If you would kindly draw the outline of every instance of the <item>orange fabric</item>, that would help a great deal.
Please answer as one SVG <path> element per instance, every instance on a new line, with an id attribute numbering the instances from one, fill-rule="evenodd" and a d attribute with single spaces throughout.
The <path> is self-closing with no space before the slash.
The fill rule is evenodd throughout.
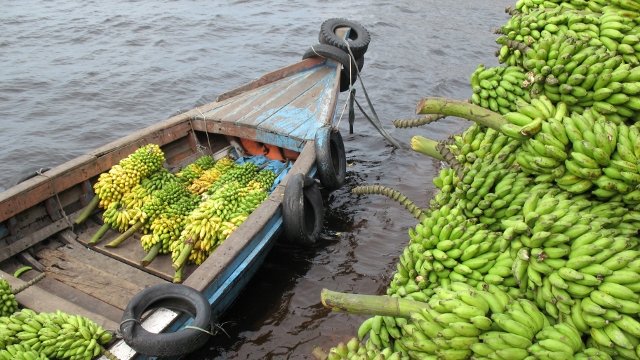
<path id="1" fill-rule="evenodd" d="M 279 147 L 275 145 L 265 144 L 264 145 L 268 150 L 267 154 L 265 155 L 271 160 L 278 160 L 283 161 L 285 160 L 281 152 Z"/>
<path id="2" fill-rule="evenodd" d="M 251 140 L 241 138 L 240 140 L 243 146 L 247 152 L 251 155 L 265 155 L 267 154 L 269 150 L 262 144 L 258 142 Z"/>
<path id="3" fill-rule="evenodd" d="M 286 159 L 295 160 L 298 158 L 299 154 L 298 152 L 284 148 L 282 150 L 283 154 Z"/>

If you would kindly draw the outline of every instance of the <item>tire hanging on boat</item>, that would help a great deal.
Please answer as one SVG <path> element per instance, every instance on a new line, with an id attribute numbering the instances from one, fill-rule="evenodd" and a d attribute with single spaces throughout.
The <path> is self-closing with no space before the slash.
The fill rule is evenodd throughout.
<path id="1" fill-rule="evenodd" d="M 291 176 L 286 185 L 282 204 L 283 208 L 283 225 L 285 238 L 290 243 L 298 245 L 311 245 L 315 243 L 319 237 L 323 227 L 324 213 L 323 204 L 321 194 L 315 180 L 309 177 L 299 173 Z"/>
<path id="2" fill-rule="evenodd" d="M 369 33 L 365 27 L 356 22 L 345 19 L 337 18 L 327 19 L 321 26 L 321 29 L 319 35 L 319 43 L 331 45 L 340 49 L 348 53 L 347 44 L 335 34 L 335 29 L 342 27 L 349 27 L 350 31 L 347 40 L 354 57 L 359 58 L 363 56 L 367 50 L 371 38 Z"/>
<path id="3" fill-rule="evenodd" d="M 352 86 L 356 81 L 358 76 L 358 72 L 361 71 L 364 64 L 364 55 L 356 59 L 357 70 L 352 67 L 351 69 L 343 67 L 341 71 L 340 84 L 340 92 L 348 91 L 351 84 Z"/>
<path id="4" fill-rule="evenodd" d="M 186 355 L 198 349 L 208 341 L 211 322 L 211 309 L 207 298 L 201 293 L 190 287 L 179 284 L 158 284 L 145 289 L 138 293 L 129 303 L 124 311 L 120 328 L 125 343 L 139 353 L 150 356 L 163 357 L 170 357 Z M 163 308 L 188 313 L 194 320 L 190 326 L 195 328 L 188 328 L 169 333 L 152 333 L 144 329 L 139 322 L 144 312 L 157 308 Z"/>
<path id="5" fill-rule="evenodd" d="M 344 145 L 341 135 L 338 129 L 326 126 L 319 129 L 316 134 L 315 140 L 316 162 L 318 176 L 323 187 L 329 190 L 334 190 L 339 188 L 344 185 L 346 174 L 346 157 Z"/>

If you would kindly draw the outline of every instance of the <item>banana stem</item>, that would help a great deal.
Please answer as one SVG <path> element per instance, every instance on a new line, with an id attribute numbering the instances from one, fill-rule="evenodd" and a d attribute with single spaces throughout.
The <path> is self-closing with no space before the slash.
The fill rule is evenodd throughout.
<path id="1" fill-rule="evenodd" d="M 124 241 L 133 235 L 136 231 L 142 227 L 143 223 L 139 221 L 111 242 L 105 245 L 105 247 L 116 247 L 118 246 Z"/>
<path id="2" fill-rule="evenodd" d="M 90 203 L 86 206 L 83 212 L 76 218 L 75 222 L 76 224 L 80 224 L 86 220 L 92 212 L 98 205 L 100 201 L 98 195 L 94 196 Z"/>
<path id="3" fill-rule="evenodd" d="M 144 267 L 148 266 L 154 259 L 157 255 L 162 247 L 163 243 L 161 242 L 157 242 L 159 243 L 154 244 L 146 255 L 141 262 L 141 265 Z"/>
<path id="4" fill-rule="evenodd" d="M 183 275 L 184 265 L 177 270 L 175 272 L 173 283 L 179 284 L 183 282 L 182 277 Z"/>
<path id="5" fill-rule="evenodd" d="M 108 359 L 113 360 L 119 360 L 116 356 L 111 353 L 105 348 L 101 346 L 101 354 L 108 358 Z"/>
<path id="6" fill-rule="evenodd" d="M 419 135 L 415 135 L 411 140 L 411 147 L 414 151 L 422 153 L 438 160 L 444 161 L 445 159 L 436 149 L 438 142 Z"/>
<path id="7" fill-rule="evenodd" d="M 436 146 L 436 150 L 443 156 L 444 160 L 456 173 L 458 177 L 462 178 L 464 174 L 464 166 L 459 162 L 455 156 L 446 145 L 443 141 Z"/>
<path id="8" fill-rule="evenodd" d="M 13 290 L 11 293 L 15 295 L 21 292 L 43 279 L 46 275 L 47 274 L 43 272 L 33 279 L 21 286 Z"/>
<path id="9" fill-rule="evenodd" d="M 314 347 L 312 350 L 312 356 L 317 360 L 326 360 L 328 357 L 326 353 L 320 348 L 318 346 L 314 346 Z"/>
<path id="10" fill-rule="evenodd" d="M 174 263 L 173 266 L 176 271 L 183 267 L 183 266 L 187 260 L 194 246 L 194 242 L 191 237 L 190 237 L 185 240 L 185 246 L 179 256 Z"/>
<path id="11" fill-rule="evenodd" d="M 442 114 L 459 117 L 476 122 L 480 125 L 486 126 L 498 131 L 500 131 L 500 127 L 509 122 L 500 114 L 476 105 L 464 101 L 460 101 L 446 98 L 434 98 L 424 98 L 416 105 L 416 114 Z"/>
<path id="12" fill-rule="evenodd" d="M 429 114 L 421 118 L 413 119 L 392 120 L 392 122 L 396 128 L 409 128 L 422 126 L 430 123 L 435 122 L 438 120 L 446 117 L 446 115 L 440 114 Z"/>
<path id="13" fill-rule="evenodd" d="M 407 196 L 403 194 L 398 191 L 388 187 L 377 185 L 370 185 L 366 186 L 359 186 L 352 189 L 352 193 L 360 195 L 365 194 L 377 194 L 384 195 L 393 199 L 397 201 L 407 209 L 414 217 L 422 222 L 422 221 L 426 216 L 420 208 L 415 205 Z"/>
<path id="14" fill-rule="evenodd" d="M 91 239 L 88 244 L 91 246 L 94 246 L 109 229 L 110 227 L 111 226 L 107 223 L 106 223 L 102 225 L 102 226 Z"/>
<path id="15" fill-rule="evenodd" d="M 418 312 L 429 305 L 425 303 L 411 300 L 385 296 L 354 294 L 349 294 L 331 291 L 327 289 L 323 289 L 321 293 L 321 299 L 322 303 L 325 307 L 337 312 L 345 312 L 355 314 L 377 315 L 409 318 L 411 312 Z"/>

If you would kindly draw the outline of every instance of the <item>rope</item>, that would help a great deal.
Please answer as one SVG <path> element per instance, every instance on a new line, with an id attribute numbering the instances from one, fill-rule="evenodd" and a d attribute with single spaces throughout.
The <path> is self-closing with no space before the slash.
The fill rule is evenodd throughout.
<path id="1" fill-rule="evenodd" d="M 358 69 L 356 65 L 356 71 L 361 85 L 365 95 L 365 97 L 375 119 L 375 122 L 367 115 L 359 104 L 356 99 L 355 101 L 358 106 L 363 114 L 368 119 L 381 135 L 391 142 L 393 146 L 397 148 L 401 148 L 400 144 L 388 134 L 382 125 L 376 112 L 371 102 L 363 82 Z M 342 40 L 347 44 L 347 48 L 349 52 L 350 56 L 354 57 L 349 45 L 349 42 L 345 39 Z M 350 85 L 350 89 L 353 87 Z"/>
<path id="2" fill-rule="evenodd" d="M 135 322 L 141 325 L 141 321 L 137 319 L 131 318 L 130 319 L 126 319 L 120 322 L 120 323 L 114 333 L 115 333 L 115 336 L 119 339 L 123 339 L 121 327 L 124 323 L 131 321 Z"/>
<path id="3" fill-rule="evenodd" d="M 210 142 L 208 133 L 207 120 L 205 115 L 201 112 L 199 108 L 196 107 L 196 108 L 203 118 L 205 127 L 205 133 L 207 138 L 207 142 L 209 146 L 209 150 L 213 153 L 212 148 Z"/>
<path id="4" fill-rule="evenodd" d="M 43 168 L 40 168 L 36 173 L 36 174 L 44 176 L 48 179 L 51 185 L 52 190 L 53 190 L 60 210 L 62 214 L 64 219 L 66 219 L 68 226 L 73 232 L 74 228 L 73 224 L 64 210 L 60 200 L 58 194 L 55 190 L 54 184 L 52 178 L 44 174 Z"/>
<path id="5" fill-rule="evenodd" d="M 215 335 L 211 332 L 204 329 L 197 327 L 188 325 L 190 326 L 188 326 L 183 327 L 186 329 L 192 329 L 201 331 L 212 336 L 214 336 Z"/>
<path id="6" fill-rule="evenodd" d="M 349 91 L 349 95 L 348 95 L 344 105 L 341 112 L 338 123 L 337 122 L 336 128 L 339 128 L 339 126 L 345 110 L 352 95 L 352 91 Z M 349 90 L 351 90 L 352 66 L 352 56 L 350 53 L 349 58 L 349 84 L 350 82 Z M 353 62 L 355 61 L 354 59 Z"/>

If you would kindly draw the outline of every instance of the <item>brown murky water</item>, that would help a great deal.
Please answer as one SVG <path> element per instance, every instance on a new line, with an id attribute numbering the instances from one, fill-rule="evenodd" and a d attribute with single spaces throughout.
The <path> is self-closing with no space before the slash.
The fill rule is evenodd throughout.
<path id="1" fill-rule="evenodd" d="M 408 242 L 407 229 L 416 224 L 411 215 L 394 201 L 378 195 L 356 196 L 349 189 L 362 184 L 382 184 L 403 192 L 421 206 L 427 206 L 435 188 L 430 181 L 443 165 L 407 148 L 411 137 L 418 133 L 440 140 L 469 126 L 465 120 L 450 118 L 418 129 L 393 129 L 392 119 L 413 117 L 416 103 L 425 95 L 465 99 L 472 95 L 467 79 L 478 64 L 498 65 L 493 53 L 498 47 L 491 32 L 509 19 L 503 9 L 515 2 L 504 0 L 407 0 L 387 1 L 255 0 L 188 2 L 142 0 L 109 2 L 64 0 L 53 2 L 4 2 L 0 14 L 0 141 L 0 191 L 7 187 L 25 170 L 58 165 L 95 148 L 174 114 L 211 101 L 220 93 L 236 87 L 267 72 L 299 60 L 306 48 L 316 43 L 320 24 L 327 18 L 340 17 L 358 21 L 370 31 L 372 37 L 363 72 L 364 85 L 384 126 L 406 149 L 392 149 L 360 114 L 356 115 L 355 133 L 349 136 L 346 115 L 340 125 L 346 147 L 349 166 L 346 187 L 325 195 L 325 229 L 320 243 L 305 250 L 277 246 L 222 321 L 229 337 L 221 333 L 189 359 L 308 359 L 314 344 L 327 349 L 356 335 L 357 327 L 366 316 L 331 313 L 320 304 L 320 292 L 324 288 L 351 293 L 384 294 L 400 252 Z M 366 104 L 360 84 L 357 91 L 360 104 Z"/>

